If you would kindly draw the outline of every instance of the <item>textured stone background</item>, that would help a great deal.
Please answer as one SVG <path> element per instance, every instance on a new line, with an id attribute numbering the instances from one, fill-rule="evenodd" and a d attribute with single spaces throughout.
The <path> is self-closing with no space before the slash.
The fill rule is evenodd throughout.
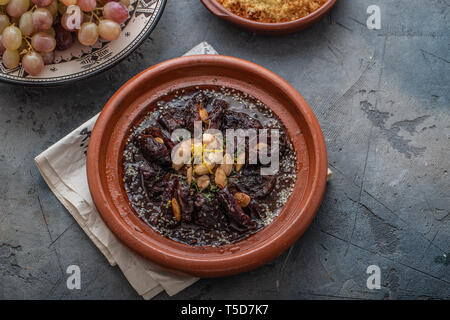
<path id="1" fill-rule="evenodd" d="M 330 165 L 335 173 L 316 219 L 302 238 L 276 260 L 257 270 L 228 278 L 202 280 L 173 298 L 213 299 L 218 298 L 338 298 L 361 299 L 450 298 L 450 246 L 450 156 L 450 61 L 449 4 L 447 0 L 341 0 L 328 17 L 307 31 L 288 36 L 272 37 L 257 36 L 241 31 L 211 15 L 198 0 L 169 0 L 161 21 L 149 39 L 123 63 L 99 75 L 67 87 L 36 89 L 0 84 L 0 298 L 95 299 L 140 299 L 117 268 L 112 268 L 50 191 L 32 161 L 36 155 L 98 112 L 111 95 L 132 76 L 155 63 L 181 55 L 201 41 L 207 41 L 221 53 L 251 60 L 276 72 L 298 89 L 314 110 L 326 137 Z M 378 3 L 382 12 L 382 30 L 372 31 L 365 26 L 367 6 Z M 72 264 L 80 265 L 82 273 L 82 289 L 71 291 L 66 288 L 66 267 Z M 380 266 L 382 273 L 382 289 L 371 291 L 366 288 L 366 267 L 372 264 Z M 167 294 L 160 294 L 157 299 L 168 299 Z"/>

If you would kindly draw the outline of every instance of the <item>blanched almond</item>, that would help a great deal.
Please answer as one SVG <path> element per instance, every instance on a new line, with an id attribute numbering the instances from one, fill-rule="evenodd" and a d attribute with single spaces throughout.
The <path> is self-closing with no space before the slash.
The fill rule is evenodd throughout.
<path id="1" fill-rule="evenodd" d="M 203 136 L 203 143 L 207 145 L 215 141 L 215 137 L 211 134 L 207 133 L 204 133 Z"/>
<path id="2" fill-rule="evenodd" d="M 209 176 L 205 175 L 203 175 L 197 179 L 197 185 L 200 190 L 204 190 L 208 187 L 210 183 L 210 179 Z"/>
<path id="3" fill-rule="evenodd" d="M 222 163 L 220 166 L 221 169 L 225 172 L 226 176 L 229 176 L 231 174 L 233 167 L 233 159 L 230 154 L 227 153 L 223 158 Z"/>
<path id="4" fill-rule="evenodd" d="M 227 180 L 226 175 L 224 171 L 220 166 L 216 171 L 215 174 L 215 183 L 218 187 L 222 189 L 226 186 Z"/>
<path id="5" fill-rule="evenodd" d="M 154 140 L 162 144 L 164 144 L 164 142 L 162 138 L 158 137 L 154 138 Z"/>
<path id="6" fill-rule="evenodd" d="M 235 168 L 238 173 L 243 167 L 245 163 L 245 152 L 241 153 L 237 158 L 237 160 L 236 163 L 237 161 Z"/>
<path id="7" fill-rule="evenodd" d="M 246 207 L 250 203 L 251 199 L 247 194 L 239 192 L 238 192 L 234 194 L 234 195 L 237 201 L 241 208 L 242 207 Z"/>
<path id="8" fill-rule="evenodd" d="M 172 154 L 172 167 L 176 170 L 178 170 L 182 168 L 185 163 L 189 163 L 189 162 L 191 155 L 191 140 L 186 140 L 175 146 L 174 151 Z"/>
<path id="9" fill-rule="evenodd" d="M 184 163 L 180 162 L 182 163 L 178 163 L 172 162 L 172 165 L 173 169 L 178 171 L 179 170 L 183 167 Z"/>
<path id="10" fill-rule="evenodd" d="M 180 143 L 179 147 L 178 148 L 178 156 L 183 158 L 190 157 L 192 148 L 192 139 L 188 140 L 186 140 Z"/>
<path id="11" fill-rule="evenodd" d="M 216 140 L 205 147 L 203 154 L 203 158 L 206 163 L 211 167 L 211 164 L 221 163 L 222 161 L 223 156 L 223 152 L 221 147 L 217 147 L 215 146 L 216 142 Z"/>
<path id="12" fill-rule="evenodd" d="M 181 211 L 180 207 L 176 198 L 172 198 L 171 201 L 172 209 L 174 216 L 177 221 L 180 221 L 181 219 Z"/>
<path id="13" fill-rule="evenodd" d="M 209 116 L 208 113 L 205 108 L 199 108 L 198 110 L 200 118 L 203 122 L 206 122 Z"/>
<path id="14" fill-rule="evenodd" d="M 197 175 L 201 176 L 209 173 L 209 171 L 207 167 L 203 164 L 197 164 L 199 165 L 195 165 L 194 169 L 194 173 Z"/>
<path id="15" fill-rule="evenodd" d="M 213 163 L 209 163 L 207 167 L 205 164 L 200 164 L 196 165 L 194 169 L 194 173 L 199 176 L 205 175 L 210 173 L 211 172 L 209 171 L 213 169 L 215 165 Z"/>
<path id="16" fill-rule="evenodd" d="M 191 185 L 192 181 L 193 169 L 190 165 L 187 169 L 186 174 L 187 181 L 188 185 Z"/>

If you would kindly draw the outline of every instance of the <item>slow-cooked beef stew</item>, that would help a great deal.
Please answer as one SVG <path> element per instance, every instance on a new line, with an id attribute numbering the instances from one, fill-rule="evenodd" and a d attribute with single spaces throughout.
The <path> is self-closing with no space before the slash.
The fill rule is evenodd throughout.
<path id="1" fill-rule="evenodd" d="M 125 189 L 131 205 L 139 216 L 155 230 L 172 239 L 186 244 L 218 246 L 235 242 L 247 237 L 269 224 L 281 210 L 292 192 L 296 177 L 295 154 L 284 126 L 268 107 L 256 99 L 244 93 L 223 87 L 219 88 L 194 88 L 182 90 L 162 101 L 139 123 L 132 128 L 123 153 L 123 176 Z M 261 169 L 269 166 L 261 160 L 251 161 L 250 153 L 252 149 L 270 155 L 275 152 L 279 152 L 279 170 L 269 175 L 263 175 Z M 228 151 L 227 136 L 228 129 L 239 130 L 253 129 L 257 136 L 244 137 L 240 145 L 236 135 L 236 149 Z M 278 130 L 278 149 L 272 149 L 277 144 L 271 130 Z M 260 134 L 268 128 L 265 143 Z M 256 139 L 252 148 L 251 139 Z"/>

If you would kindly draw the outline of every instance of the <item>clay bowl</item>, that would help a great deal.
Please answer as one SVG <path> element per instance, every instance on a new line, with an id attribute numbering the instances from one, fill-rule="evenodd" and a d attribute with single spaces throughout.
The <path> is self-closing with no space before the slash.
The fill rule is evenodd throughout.
<path id="1" fill-rule="evenodd" d="M 300 94 L 284 80 L 265 68 L 244 60 L 220 55 L 198 55 L 178 58 L 160 63 L 142 72 L 130 80 L 118 90 L 105 106 L 97 121 L 92 133 L 87 154 L 87 171 L 89 186 L 94 202 L 103 219 L 116 236 L 137 253 L 157 264 L 173 271 L 204 277 L 215 277 L 239 273 L 261 266 L 279 255 L 296 241 L 308 227 L 320 205 L 326 187 L 327 159 L 325 142 L 319 125 L 311 110 Z M 236 89 L 251 95 L 269 106 L 285 125 L 296 152 L 298 172 L 294 192 L 280 213 L 271 224 L 248 238 L 234 244 L 222 246 L 218 248 L 186 245 L 162 236 L 138 218 L 128 201 L 123 185 L 122 166 L 122 155 L 131 127 L 139 122 L 155 105 L 157 101 L 169 97 L 177 90 L 197 86 L 201 87 L 222 86 Z"/>
<path id="2" fill-rule="evenodd" d="M 227 10 L 219 3 L 215 0 L 201 0 L 207 9 L 216 16 L 228 21 L 241 28 L 254 33 L 270 35 L 277 35 L 293 33 L 307 28 L 321 19 L 328 13 L 338 0 L 330 0 L 317 10 L 309 15 L 299 19 L 288 22 L 278 23 L 264 23 L 255 21 L 241 17 Z"/>

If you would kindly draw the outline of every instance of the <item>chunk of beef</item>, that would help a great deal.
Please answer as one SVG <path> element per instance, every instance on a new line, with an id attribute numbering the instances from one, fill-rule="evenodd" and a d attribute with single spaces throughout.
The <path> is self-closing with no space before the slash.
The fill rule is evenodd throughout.
<path id="1" fill-rule="evenodd" d="M 241 227 L 247 229 L 252 229 L 256 227 L 255 223 L 242 209 L 237 202 L 234 196 L 228 187 L 226 187 L 220 191 L 219 191 L 218 195 L 227 216 Z"/>
<path id="2" fill-rule="evenodd" d="M 175 129 L 182 128 L 185 126 L 185 121 L 181 118 L 176 117 L 166 110 L 164 110 L 161 114 L 158 120 L 159 123 L 166 128 L 169 132 L 173 132 Z"/>
<path id="3" fill-rule="evenodd" d="M 212 129 L 216 129 L 220 130 L 222 126 L 222 120 L 225 113 L 225 111 L 229 106 L 227 102 L 223 100 L 219 99 L 214 99 L 211 104 L 213 110 L 209 112 L 209 128 Z"/>
<path id="4" fill-rule="evenodd" d="M 160 196 L 164 190 L 165 186 L 165 182 L 163 179 L 163 174 L 161 169 L 156 164 L 150 163 L 143 159 L 139 166 L 139 172 L 141 176 L 142 184 L 150 200 L 158 200 Z"/>
<path id="5" fill-rule="evenodd" d="M 261 188 L 254 193 L 254 197 L 260 199 L 265 197 L 269 195 L 273 189 L 275 185 L 277 180 L 277 176 L 275 175 L 271 176 L 264 176 L 265 178 L 265 182 L 262 188 Z"/>
<path id="6" fill-rule="evenodd" d="M 255 220 L 257 219 L 261 219 L 265 218 L 266 214 L 265 208 L 256 200 L 255 199 L 251 199 L 249 204 L 244 209 L 244 210 L 251 218 Z"/>
<path id="7" fill-rule="evenodd" d="M 264 176 L 260 174 L 260 166 L 254 165 L 248 165 L 238 174 L 231 177 L 235 184 L 237 186 L 245 193 L 251 196 L 251 198 L 263 198 L 269 195 L 273 189 L 276 183 L 277 179 L 277 175 L 269 176 Z"/>
<path id="8" fill-rule="evenodd" d="M 207 100 L 207 98 L 204 94 L 203 92 L 199 92 L 192 96 L 192 97 L 189 101 L 188 106 L 193 109 L 196 110 L 201 107 L 204 107 Z"/>
<path id="9" fill-rule="evenodd" d="M 159 223 L 168 228 L 172 228 L 176 227 L 179 223 L 176 219 L 173 213 L 172 206 L 172 199 L 176 197 L 176 193 L 179 182 L 178 177 L 174 176 L 169 178 L 166 183 L 165 188 L 161 196 L 161 201 L 160 205 L 161 211 L 161 215 L 157 218 Z M 166 177 L 167 179 L 167 174 Z"/>
<path id="10" fill-rule="evenodd" d="M 184 113 L 185 119 L 185 126 L 189 131 L 193 132 L 194 130 L 194 123 L 197 121 L 201 121 L 201 119 L 199 113 L 199 109 L 204 107 L 205 103 L 205 98 L 204 94 L 200 92 L 193 96 L 188 103 L 186 108 L 185 109 Z"/>
<path id="11" fill-rule="evenodd" d="M 262 129 L 263 127 L 261 123 L 256 119 L 245 113 L 228 110 L 223 117 L 223 123 L 222 128 L 225 129 Z"/>
<path id="12" fill-rule="evenodd" d="M 169 152 L 165 144 L 159 142 L 155 140 L 153 136 L 149 135 L 141 134 L 136 137 L 137 143 L 145 159 L 149 162 L 154 162 L 164 166 L 171 166 L 171 161 L 170 157 Z"/>
<path id="13" fill-rule="evenodd" d="M 144 134 L 150 135 L 156 138 L 161 138 L 164 142 L 165 145 L 171 150 L 173 149 L 174 145 L 174 144 L 170 137 L 170 133 L 167 131 L 163 129 L 156 127 L 152 126 L 144 130 L 143 133 Z"/>
<path id="14" fill-rule="evenodd" d="M 223 214 L 223 210 L 221 206 L 220 202 L 218 198 L 214 198 L 209 201 L 201 194 L 196 194 L 194 205 L 195 209 L 194 214 L 194 223 L 207 229 L 216 230 L 228 230 L 228 221 L 227 217 Z"/>
<path id="15" fill-rule="evenodd" d="M 181 216 L 183 221 L 187 222 L 191 222 L 192 220 L 192 216 L 194 209 L 194 201 L 190 193 L 189 187 L 185 184 L 180 182 L 178 183 L 177 192 L 177 196 L 181 209 Z"/>
<path id="16" fill-rule="evenodd" d="M 280 157 L 284 154 L 287 149 L 288 139 L 286 135 L 282 133 L 284 132 L 280 130 L 279 131 L 279 153 Z M 267 138 L 265 143 L 267 143 L 269 152 L 269 156 L 270 156 L 271 146 L 271 131 L 269 128 L 267 131 Z"/>

